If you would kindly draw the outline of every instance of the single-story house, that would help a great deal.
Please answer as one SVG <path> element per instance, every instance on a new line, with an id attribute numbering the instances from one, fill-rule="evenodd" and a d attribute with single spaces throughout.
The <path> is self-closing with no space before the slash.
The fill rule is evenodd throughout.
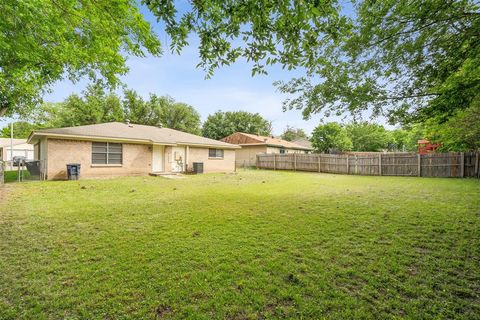
<path id="1" fill-rule="evenodd" d="M 16 139 L 4 138 L 0 138 L 0 161 L 12 161 L 12 152 L 14 157 L 19 156 L 23 157 L 27 160 L 34 160 L 34 147 L 30 144 L 28 144 L 26 139 Z M 13 148 L 11 147 L 13 144 Z"/>
<path id="2" fill-rule="evenodd" d="M 236 160 L 238 165 L 243 166 L 241 165 L 252 166 L 256 164 L 256 154 L 275 153 L 281 154 L 296 153 L 308 153 L 314 150 L 310 147 L 306 147 L 284 140 L 277 138 L 257 135 L 240 132 L 236 132 L 226 137 L 221 139 L 221 141 L 241 146 L 241 149 L 236 149 Z"/>
<path id="3" fill-rule="evenodd" d="M 66 165 L 70 163 L 77 163 L 81 164 L 80 177 L 91 178 L 118 176 L 141 175 L 161 173 L 179 173 L 191 170 L 194 162 L 203 163 L 203 172 L 233 172 L 235 168 L 235 151 L 239 146 L 171 129 L 127 123 L 113 122 L 108 123 L 51 129 L 43 129 L 32 132 L 28 139 L 28 143 L 33 144 L 35 159 L 42 161 L 43 174 L 50 180 L 67 178 Z"/>

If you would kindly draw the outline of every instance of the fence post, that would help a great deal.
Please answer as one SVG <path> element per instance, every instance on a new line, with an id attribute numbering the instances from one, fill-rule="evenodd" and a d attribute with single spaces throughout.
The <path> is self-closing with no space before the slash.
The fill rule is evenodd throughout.
<path id="1" fill-rule="evenodd" d="M 357 159 L 357 155 L 355 155 L 355 174 L 358 174 Z"/>
<path id="2" fill-rule="evenodd" d="M 346 160 L 346 165 L 347 171 L 346 169 L 348 175 L 349 173 L 349 156 L 347 153 Z"/>
<path id="3" fill-rule="evenodd" d="M 319 154 L 317 158 L 319 159 L 317 159 L 318 161 L 318 171 L 320 174 L 321 170 L 321 155 Z"/>
<path id="4" fill-rule="evenodd" d="M 465 161 L 464 152 L 461 152 L 460 157 L 461 164 L 460 171 L 460 177 L 464 178 L 464 173 Z"/>
<path id="5" fill-rule="evenodd" d="M 380 152 L 379 157 L 379 176 L 382 176 L 382 155 Z"/>
<path id="6" fill-rule="evenodd" d="M 276 170 L 276 155 L 274 152 L 273 157 L 274 170 Z"/>
<path id="7" fill-rule="evenodd" d="M 418 170 L 417 176 L 420 177 L 421 177 L 421 156 L 419 153 L 417 156 L 417 168 L 418 166 L 417 172 Z"/>
<path id="8" fill-rule="evenodd" d="M 294 171 L 296 171 L 297 167 L 297 156 L 296 158 L 297 154 L 295 152 L 294 154 Z"/>
<path id="9" fill-rule="evenodd" d="M 479 169 L 479 154 L 477 151 L 476 155 L 475 164 L 475 176 L 478 177 Z"/>

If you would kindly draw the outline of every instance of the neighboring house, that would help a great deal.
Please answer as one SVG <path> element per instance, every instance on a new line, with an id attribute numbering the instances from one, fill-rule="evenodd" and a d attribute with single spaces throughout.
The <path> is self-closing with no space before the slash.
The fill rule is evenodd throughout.
<path id="1" fill-rule="evenodd" d="M 236 150 L 236 160 L 238 165 L 243 166 L 241 165 L 252 166 L 256 164 L 256 154 L 273 153 L 285 154 L 292 153 L 307 153 L 312 151 L 313 149 L 309 147 L 305 147 L 288 141 L 276 138 L 244 133 L 240 132 L 237 132 L 222 139 L 221 141 L 241 146 L 242 148 Z"/>
<path id="2" fill-rule="evenodd" d="M 112 122 L 108 123 L 63 128 L 38 130 L 31 133 L 28 142 L 34 145 L 36 159 L 43 161 L 44 173 L 49 180 L 67 178 L 66 167 L 67 163 L 77 163 L 81 165 L 80 177 L 94 178 L 108 176 L 117 176 L 140 175 L 155 173 L 170 173 L 183 172 L 192 168 L 194 162 L 203 162 L 204 172 L 231 172 L 235 170 L 235 151 L 239 146 L 226 143 L 171 129 L 126 123 Z"/>
<path id="3" fill-rule="evenodd" d="M 26 160 L 34 160 L 34 149 L 32 145 L 27 143 L 27 139 L 13 139 L 13 143 L 10 138 L 0 138 L 0 161 L 11 161 L 12 151 L 11 144 L 13 144 L 13 158 L 17 156 L 25 157 Z"/>
<path id="4" fill-rule="evenodd" d="M 306 138 L 300 138 L 292 141 L 291 142 L 296 144 L 310 149 L 311 150 L 313 150 L 314 149 L 310 141 Z"/>

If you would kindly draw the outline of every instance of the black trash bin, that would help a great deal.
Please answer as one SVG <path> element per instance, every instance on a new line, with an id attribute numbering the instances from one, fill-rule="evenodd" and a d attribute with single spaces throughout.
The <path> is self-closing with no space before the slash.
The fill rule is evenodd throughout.
<path id="1" fill-rule="evenodd" d="M 198 174 L 203 173 L 203 163 L 201 162 L 193 162 L 193 172 Z"/>
<path id="2" fill-rule="evenodd" d="M 68 180 L 78 180 L 80 175 L 80 169 L 81 165 L 77 163 L 70 163 L 72 164 L 67 164 L 67 170 Z"/>

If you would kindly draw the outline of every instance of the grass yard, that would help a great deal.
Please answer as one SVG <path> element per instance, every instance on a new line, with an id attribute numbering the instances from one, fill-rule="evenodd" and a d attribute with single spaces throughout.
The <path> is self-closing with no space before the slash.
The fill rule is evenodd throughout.
<path id="1" fill-rule="evenodd" d="M 352 176 L 251 170 L 234 175 L 197 175 L 178 180 L 150 177 L 62 182 L 37 182 L 7 185 L 0 203 L 0 319 L 121 319 L 190 318 L 194 319 L 359 318 L 430 318 L 471 319 L 480 317 L 480 181 L 473 180 Z"/>
<path id="2" fill-rule="evenodd" d="M 4 174 L 4 181 L 5 183 L 14 182 L 18 181 L 18 170 L 13 170 L 9 171 L 5 171 Z M 24 174 L 24 178 L 26 179 L 30 176 L 28 171 L 26 170 L 22 173 Z"/>

